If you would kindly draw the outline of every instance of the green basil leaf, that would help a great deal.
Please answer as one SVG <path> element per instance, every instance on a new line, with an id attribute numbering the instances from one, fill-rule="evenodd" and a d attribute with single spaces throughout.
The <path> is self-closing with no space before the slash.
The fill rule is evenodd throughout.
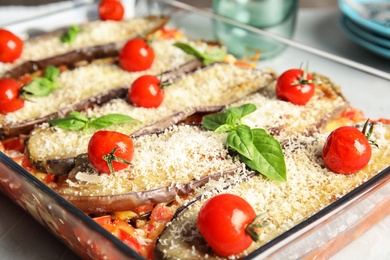
<path id="1" fill-rule="evenodd" d="M 91 120 L 86 116 L 77 111 L 72 111 L 74 112 L 71 112 L 69 117 L 71 118 L 72 116 L 75 120 L 76 119 L 83 122 L 90 123 Z"/>
<path id="2" fill-rule="evenodd" d="M 87 125 L 87 123 L 76 119 L 73 117 L 66 117 L 64 118 L 57 118 L 50 121 L 49 124 L 52 126 L 56 126 L 63 129 L 75 131 L 83 130 Z"/>
<path id="3" fill-rule="evenodd" d="M 256 148 L 253 143 L 253 135 L 251 130 L 249 126 L 245 125 L 238 125 L 235 131 L 231 131 L 228 135 L 227 140 L 227 145 L 238 152 L 241 155 L 250 160 L 252 160 L 256 154 Z"/>
<path id="4" fill-rule="evenodd" d="M 60 73 L 60 71 L 57 67 L 50 65 L 45 69 L 43 77 L 46 78 L 51 81 L 55 82 Z"/>
<path id="5" fill-rule="evenodd" d="M 43 97 L 47 96 L 54 90 L 58 88 L 59 88 L 59 86 L 56 82 L 56 80 L 60 72 L 58 68 L 54 66 L 50 65 L 45 69 L 43 76 L 44 77 L 39 77 L 35 78 L 30 82 L 24 86 L 23 86 L 21 95 L 25 98 L 29 96 L 39 97 Z"/>
<path id="6" fill-rule="evenodd" d="M 123 123 L 130 121 L 134 121 L 135 119 L 129 116 L 124 115 L 120 114 L 107 114 L 92 121 L 89 126 L 94 128 L 96 129 L 100 129 L 113 125 Z"/>
<path id="7" fill-rule="evenodd" d="M 24 92 L 28 95 L 38 97 L 43 97 L 48 96 L 51 92 L 59 87 L 56 83 L 46 78 L 42 78 L 41 77 L 33 79 L 30 83 L 29 83 L 23 87 L 23 92 Z"/>
<path id="8" fill-rule="evenodd" d="M 227 110 L 227 112 L 233 114 L 236 119 L 240 119 L 249 114 L 255 111 L 258 108 L 253 104 L 245 104 L 238 107 L 229 107 Z"/>
<path id="9" fill-rule="evenodd" d="M 76 38 L 79 32 L 81 32 L 81 27 L 77 25 L 72 25 L 68 30 L 68 31 L 60 36 L 60 41 L 63 43 L 69 43 L 69 44 L 73 42 Z"/>
<path id="10" fill-rule="evenodd" d="M 257 171 L 267 177 L 274 180 L 283 181 L 287 181 L 286 172 L 286 166 L 282 149 L 280 144 L 274 137 L 270 135 L 263 129 L 252 129 L 253 135 L 253 143 L 256 148 L 256 151 L 253 159 L 249 159 L 241 155 L 240 154 L 240 159 L 248 166 L 252 169 Z"/>
<path id="11" fill-rule="evenodd" d="M 215 48 L 205 52 L 203 55 L 203 61 L 204 65 L 208 65 L 212 63 L 224 61 L 227 54 L 225 50 L 223 49 Z"/>
<path id="12" fill-rule="evenodd" d="M 226 124 L 228 114 L 224 112 L 221 112 L 219 113 L 208 115 L 202 118 L 202 124 L 206 129 L 214 131 L 219 127 L 225 124 Z"/>
<path id="13" fill-rule="evenodd" d="M 192 55 L 201 60 L 205 59 L 204 58 L 204 55 L 195 48 L 188 44 L 183 42 L 176 42 L 172 45 L 179 48 L 187 54 Z"/>
<path id="14" fill-rule="evenodd" d="M 230 132 L 235 130 L 235 129 L 232 125 L 228 124 L 224 124 L 218 127 L 218 128 L 214 130 L 215 133 Z"/>
<path id="15" fill-rule="evenodd" d="M 179 48 L 186 53 L 190 55 L 192 55 L 198 59 L 201 60 L 204 65 L 208 65 L 212 63 L 224 61 L 226 55 L 226 51 L 222 49 L 214 49 L 207 51 L 203 53 L 198 50 L 194 47 L 186 43 L 182 42 L 177 42 L 173 44 L 174 46 Z"/>

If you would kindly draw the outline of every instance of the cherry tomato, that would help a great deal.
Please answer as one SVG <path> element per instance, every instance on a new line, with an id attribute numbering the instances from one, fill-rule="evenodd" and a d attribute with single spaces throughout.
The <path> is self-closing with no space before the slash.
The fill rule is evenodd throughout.
<path id="1" fill-rule="evenodd" d="M 6 78 L 2 78 L 4 79 L 0 79 L 0 114 L 5 114 L 16 111 L 24 106 L 24 100 L 19 97 L 19 92 L 22 87 L 20 83 L 12 79 Z"/>
<path id="2" fill-rule="evenodd" d="M 143 75 L 136 79 L 133 83 L 129 89 L 128 96 L 129 101 L 135 106 L 139 107 L 152 108 L 157 108 L 162 102 L 164 98 L 164 89 L 161 88 L 159 79 L 155 76 L 149 75 Z"/>
<path id="3" fill-rule="evenodd" d="M 3 29 L 0 29 L 0 62 L 9 63 L 14 61 L 19 58 L 22 52 L 23 48 L 23 41 L 17 36 L 11 32 L 7 30 Z"/>
<path id="4" fill-rule="evenodd" d="M 208 200 L 202 207 L 198 215 L 197 225 L 201 234 L 217 255 L 228 257 L 229 256 L 239 254 L 250 246 L 253 241 L 251 237 L 245 230 L 247 225 L 251 223 L 255 218 L 256 214 L 250 204 L 242 198 L 238 196 L 230 194 L 220 194 Z"/>
<path id="5" fill-rule="evenodd" d="M 120 21 L 123 19 L 124 13 L 124 8 L 122 4 L 119 0 L 102 0 L 99 5 L 98 7 L 98 11 L 100 19 L 104 21 L 107 20 Z"/>
<path id="6" fill-rule="evenodd" d="M 327 167 L 334 172 L 348 175 L 349 174 L 355 173 L 364 168 L 370 160 L 372 151 L 371 146 L 366 136 L 356 128 L 351 126 L 343 126 L 331 132 L 326 141 L 322 152 L 322 156 Z"/>
<path id="7" fill-rule="evenodd" d="M 290 69 L 281 74 L 278 79 L 276 85 L 276 94 L 278 98 L 292 103 L 298 105 L 304 105 L 311 99 L 314 94 L 315 87 L 312 81 L 312 76 L 301 69 Z"/>
<path id="8" fill-rule="evenodd" d="M 154 60 L 155 56 L 154 50 L 141 38 L 135 38 L 128 41 L 121 50 L 119 54 L 119 61 L 121 68 L 127 71 L 131 72 L 142 71 L 150 68 Z"/>
<path id="9" fill-rule="evenodd" d="M 133 158 L 134 151 L 134 147 L 133 142 L 130 136 L 118 132 L 110 131 L 103 131 L 97 131 L 92 137 L 89 142 L 88 149 L 88 157 L 92 165 L 99 171 L 105 173 L 112 173 L 123 169 L 127 167 L 130 162 Z M 112 167 L 110 170 L 110 165 Z"/>

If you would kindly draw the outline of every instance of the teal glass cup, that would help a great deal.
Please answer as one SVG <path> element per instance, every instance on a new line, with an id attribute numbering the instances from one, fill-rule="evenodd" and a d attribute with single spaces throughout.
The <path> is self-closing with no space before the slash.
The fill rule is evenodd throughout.
<path id="1" fill-rule="evenodd" d="M 241 23 L 245 24 L 276 34 L 285 38 L 292 38 L 295 29 L 296 19 L 299 4 L 297 0 L 213 0 L 213 9 L 216 14 L 226 17 Z M 260 52 L 260 59 L 267 59 L 274 56 L 279 53 L 284 49 L 284 43 L 266 35 L 260 34 L 244 28 L 239 27 L 217 19 L 213 23 L 213 28 L 216 38 L 222 43 L 227 46 L 229 52 L 240 58 L 245 56 L 252 57 Z"/>

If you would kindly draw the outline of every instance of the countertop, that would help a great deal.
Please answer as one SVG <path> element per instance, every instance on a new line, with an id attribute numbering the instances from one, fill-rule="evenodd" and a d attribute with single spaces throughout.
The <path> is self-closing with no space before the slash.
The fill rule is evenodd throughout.
<path id="1" fill-rule="evenodd" d="M 59 259 L 64 260 L 79 259 L 76 255 L 30 216 L 6 197 L 0 193 L 0 258 L 4 260 L 12 260 Z M 297 25 L 294 40 L 319 49 L 377 69 L 385 72 L 390 73 L 390 61 L 378 56 L 361 47 L 349 39 L 342 30 L 339 23 L 340 16 L 340 12 L 334 5 L 326 8 L 301 7 L 298 13 Z M 333 257 L 334 260 L 349 259 L 390 259 L 390 237 L 387 232 L 390 228 L 390 217 L 387 217 Z M 375 239 L 375 243 L 371 242 Z"/>

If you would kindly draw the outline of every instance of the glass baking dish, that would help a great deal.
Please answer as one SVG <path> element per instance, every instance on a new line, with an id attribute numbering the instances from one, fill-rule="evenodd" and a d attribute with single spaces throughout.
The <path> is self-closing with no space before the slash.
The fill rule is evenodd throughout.
<path id="1" fill-rule="evenodd" d="M 323 52 L 261 30 L 232 21 L 214 14 L 210 11 L 196 8 L 176 1 L 150 1 L 139 1 L 134 13 L 138 16 L 153 14 L 167 14 L 171 16 L 169 26 L 180 29 L 191 39 L 218 40 L 218 32 L 214 31 L 215 23 L 239 27 L 255 37 L 266 37 L 282 47 L 280 53 L 258 62 L 257 67 L 270 67 L 279 73 L 292 67 L 297 67 L 302 62 L 310 61 L 310 69 L 329 77 L 337 84 L 342 86 L 342 91 L 353 107 L 363 111 L 368 118 L 389 118 L 390 103 L 384 98 L 388 92 L 390 74 Z M 247 259 L 276 258 L 280 259 L 313 258 L 328 258 L 338 251 L 376 223 L 390 214 L 390 166 L 373 178 L 288 231 L 277 237 L 248 256 Z M 132 250 L 90 218 L 38 180 L 9 158 L 0 152 L 0 190 L 29 213 L 81 257 L 87 259 L 143 259 Z M 7 26 L 7 28 L 21 35 L 49 31 L 64 26 L 96 19 L 96 5 L 83 5 L 75 8 Z"/>

